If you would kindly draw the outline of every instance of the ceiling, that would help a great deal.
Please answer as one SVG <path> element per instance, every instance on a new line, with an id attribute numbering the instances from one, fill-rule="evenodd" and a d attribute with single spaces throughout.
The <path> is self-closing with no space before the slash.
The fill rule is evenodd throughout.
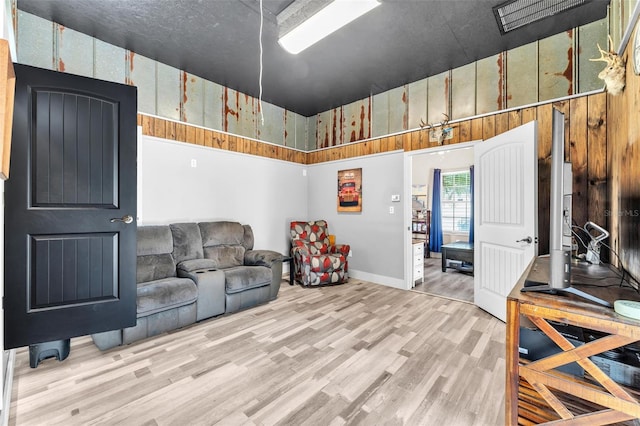
<path id="1" fill-rule="evenodd" d="M 277 43 L 276 15 L 290 4 L 293 0 L 263 0 L 264 21 L 263 34 L 263 100 L 304 116 L 308 116 L 458 67 L 495 54 L 605 17 L 609 0 L 591 0 L 584 5 L 502 36 L 491 8 L 505 0 L 383 0 L 377 8 L 297 55 L 288 54 Z M 255 97 L 259 96 L 259 40 L 260 0 L 16 0 L 18 8 L 113 44 Z"/>

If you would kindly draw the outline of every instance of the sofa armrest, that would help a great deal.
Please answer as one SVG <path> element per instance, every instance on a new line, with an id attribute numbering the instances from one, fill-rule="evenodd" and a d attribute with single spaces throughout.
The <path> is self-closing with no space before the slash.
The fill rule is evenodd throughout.
<path id="1" fill-rule="evenodd" d="M 210 259 L 192 259 L 179 262 L 176 268 L 179 277 L 190 277 L 188 275 L 199 271 L 218 270 L 216 262 Z"/>
<path id="2" fill-rule="evenodd" d="M 244 258 L 244 265 L 249 266 L 265 266 L 271 268 L 275 262 L 282 262 L 283 258 L 282 254 L 274 251 L 268 250 L 246 250 Z"/>

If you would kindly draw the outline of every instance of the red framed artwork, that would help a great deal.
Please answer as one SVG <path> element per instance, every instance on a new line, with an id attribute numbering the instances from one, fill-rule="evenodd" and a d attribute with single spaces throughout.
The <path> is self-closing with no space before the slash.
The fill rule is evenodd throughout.
<path id="1" fill-rule="evenodd" d="M 362 212 L 362 169 L 360 168 L 354 169 L 342 170 L 338 171 L 338 175 L 337 212 Z"/>

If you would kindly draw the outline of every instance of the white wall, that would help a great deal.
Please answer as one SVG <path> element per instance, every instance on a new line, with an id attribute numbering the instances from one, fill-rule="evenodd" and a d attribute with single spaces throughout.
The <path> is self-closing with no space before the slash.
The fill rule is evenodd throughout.
<path id="1" fill-rule="evenodd" d="M 289 247 L 289 221 L 307 217 L 307 178 L 302 175 L 303 166 L 298 164 L 155 138 L 142 136 L 138 146 L 138 173 L 139 225 L 165 224 L 179 222 L 222 220 L 229 220 L 251 225 L 255 235 L 255 248 L 275 250 L 287 254 Z M 196 159 L 196 167 L 191 166 L 192 159 Z"/>
<path id="2" fill-rule="evenodd" d="M 393 194 L 403 194 L 403 151 L 389 153 L 347 160 L 331 162 L 308 166 L 309 213 L 311 217 L 301 217 L 309 220 L 324 219 L 328 221 L 330 232 L 336 235 L 336 243 L 349 243 L 354 254 L 349 260 L 350 276 L 404 289 L 404 262 L 403 233 L 404 202 L 390 202 Z M 337 174 L 340 169 L 362 168 L 362 213 L 337 213 Z M 388 212 L 391 206 L 395 209 L 394 215 Z"/>

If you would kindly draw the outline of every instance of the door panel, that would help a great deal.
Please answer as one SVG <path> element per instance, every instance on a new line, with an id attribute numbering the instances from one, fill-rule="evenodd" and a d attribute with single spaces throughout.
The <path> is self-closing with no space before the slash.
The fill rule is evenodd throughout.
<path id="1" fill-rule="evenodd" d="M 474 302 L 480 307 L 503 321 L 506 319 L 506 297 L 509 293 L 531 260 L 537 253 L 537 122 L 532 122 L 478 144 L 474 145 L 475 167 L 474 191 L 475 231 L 474 258 Z M 531 236 L 531 242 L 520 241 Z"/>
<path id="2" fill-rule="evenodd" d="M 22 65 L 16 64 L 16 91 L 10 179 L 5 184 L 5 347 L 10 348 L 57 340 L 136 325 L 136 289 L 135 284 L 136 252 L 135 222 L 130 224 L 110 220 L 128 215 L 136 218 L 136 88 Z"/>

